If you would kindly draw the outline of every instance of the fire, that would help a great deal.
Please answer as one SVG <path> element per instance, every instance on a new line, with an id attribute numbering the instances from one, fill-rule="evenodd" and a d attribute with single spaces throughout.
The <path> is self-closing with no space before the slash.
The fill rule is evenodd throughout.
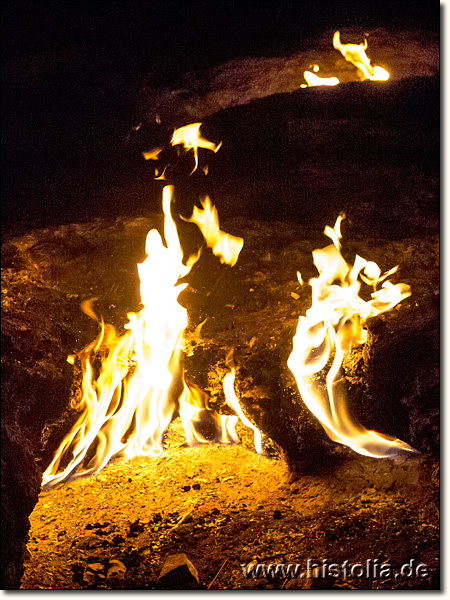
<path id="1" fill-rule="evenodd" d="M 370 61 L 365 52 L 368 46 L 366 38 L 361 44 L 342 44 L 340 38 L 340 32 L 336 31 L 333 38 L 333 47 L 341 52 L 345 60 L 356 66 L 361 72 L 364 79 L 379 81 L 386 81 L 389 77 L 389 73 L 381 67 L 377 66 L 372 66 Z"/>
<path id="2" fill-rule="evenodd" d="M 304 77 L 308 85 L 302 84 L 301 87 L 329 86 L 334 86 L 340 83 L 338 77 L 332 77 L 324 78 L 319 76 L 315 74 L 319 71 L 319 66 L 315 64 L 312 67 L 313 72 L 309 71 L 308 70 L 304 72 Z"/>
<path id="3" fill-rule="evenodd" d="M 347 406 L 345 386 L 341 374 L 341 369 L 344 359 L 350 355 L 353 346 L 365 343 L 367 331 L 363 326 L 366 320 L 390 309 L 410 295 L 410 287 L 404 283 L 393 284 L 386 279 L 396 271 L 397 266 L 383 274 L 376 263 L 368 261 L 357 255 L 352 267 L 345 261 L 340 252 L 340 226 L 343 216 L 339 216 L 334 228 L 327 227 L 324 232 L 334 243 L 324 248 L 313 252 L 314 263 L 319 272 L 319 276 L 309 281 L 312 291 L 312 305 L 299 320 L 293 343 L 293 350 L 288 360 L 288 366 L 294 375 L 302 398 L 309 410 L 317 417 L 332 440 L 350 447 L 360 454 L 379 458 L 390 457 L 400 452 L 415 452 L 410 446 L 400 440 L 367 430 L 351 418 Z M 359 295 L 361 283 L 358 278 L 372 287 L 371 300 L 366 301 Z M 332 363 L 326 376 L 326 391 L 322 387 L 318 377 L 332 358 Z M 383 282 L 381 289 L 377 289 L 379 282 Z"/>
<path id="4" fill-rule="evenodd" d="M 232 266 L 235 265 L 244 243 L 243 239 L 220 231 L 217 209 L 212 206 L 209 196 L 202 200 L 202 210 L 194 205 L 193 215 L 188 219 L 183 220 L 194 223 L 198 226 L 202 233 L 208 246 L 212 249 L 214 255 L 219 257 L 222 263 L 226 263 Z"/>
<path id="5" fill-rule="evenodd" d="M 178 295 L 188 285 L 179 281 L 188 274 L 201 254 L 190 256 L 185 265 L 176 225 L 171 213 L 173 186 L 166 186 L 163 191 L 164 234 L 165 245 L 159 232 L 154 228 L 148 233 L 146 241 L 146 259 L 138 265 L 141 300 L 144 307 L 139 313 L 129 313 L 125 335 L 119 336 L 111 325 L 100 322 L 100 332 L 97 338 L 78 354 L 83 372 L 83 396 L 77 408 L 81 408 L 81 414 L 69 434 L 64 438 L 53 459 L 43 476 L 43 484 L 56 484 L 71 475 L 77 477 L 90 475 L 102 469 L 114 455 L 120 454 L 128 458 L 139 455 L 156 456 L 163 451 L 162 439 L 164 432 L 178 412 L 181 416 L 188 443 L 219 441 L 227 443 L 239 441 L 234 427 L 240 417 L 244 424 L 259 432 L 245 419 L 234 391 L 233 381 L 226 380 L 226 399 L 239 415 L 220 415 L 209 408 L 207 395 L 193 385 L 185 381 L 182 370 L 183 334 L 188 324 L 187 310 L 178 303 Z M 226 262 L 235 263 L 244 241 L 233 237 L 234 250 L 233 258 L 225 248 Z M 97 378 L 95 358 L 99 352 L 102 356 L 100 370 Z M 86 313 L 96 318 L 90 303 L 83 306 Z M 261 450 L 260 437 L 255 437 L 257 449 Z M 210 211 L 217 219 L 217 211 L 209 204 Z M 217 227 L 216 233 L 226 237 Z"/>
<path id="6" fill-rule="evenodd" d="M 326 78 L 324 77 L 320 77 L 309 71 L 304 71 L 304 77 L 307 82 L 307 87 L 324 86 L 334 86 L 340 83 L 338 77 L 330 77 Z"/>
<path id="7" fill-rule="evenodd" d="M 182 144 L 187 151 L 192 149 L 194 153 L 194 167 L 191 174 L 195 172 L 198 166 L 198 149 L 201 148 L 211 150 L 216 153 L 220 148 L 223 143 L 215 144 L 201 137 L 200 132 L 201 123 L 193 123 L 174 130 L 170 144 L 173 146 Z M 145 160 L 158 160 L 160 154 L 164 148 L 157 147 L 142 153 Z M 159 170 L 155 170 L 156 179 L 165 180 L 165 168 L 161 174 Z M 207 174 L 208 170 L 206 166 L 203 171 Z"/>
<path id="8" fill-rule="evenodd" d="M 200 136 L 200 129 L 201 123 L 195 123 L 179 128 L 174 131 L 171 143 L 174 146 L 182 143 L 186 150 L 192 149 L 194 151 L 195 165 L 192 173 L 198 168 L 198 148 L 204 148 L 216 152 L 221 148 L 221 143 L 217 144 L 217 145 L 205 139 Z"/>

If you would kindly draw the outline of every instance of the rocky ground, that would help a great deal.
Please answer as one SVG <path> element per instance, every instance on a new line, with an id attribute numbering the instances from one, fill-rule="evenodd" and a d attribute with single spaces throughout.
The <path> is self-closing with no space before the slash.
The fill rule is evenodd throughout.
<path id="1" fill-rule="evenodd" d="M 69 482 L 52 491 L 43 492 L 32 515 L 28 559 L 21 589 L 160 589 L 166 587 L 188 588 L 191 583 L 188 575 L 175 583 L 158 581 L 166 556 L 184 552 L 199 572 L 196 587 L 214 589 L 275 589 L 296 587 L 304 589 L 435 589 L 438 585 L 438 527 L 436 510 L 426 497 L 430 492 L 430 476 L 417 459 L 398 464 L 355 456 L 344 450 L 339 452 L 341 458 L 338 468 L 298 479 L 292 478 L 285 463 L 279 456 L 261 457 L 244 447 L 215 446 L 184 448 L 175 421 L 167 437 L 168 452 L 157 459 L 118 460 L 93 478 Z M 306 577 L 307 561 L 335 563 L 364 563 L 371 558 L 390 564 L 393 572 L 380 578 L 364 577 Z M 242 565 L 301 563 L 304 575 L 294 580 L 280 571 L 274 576 L 245 577 Z M 398 577 L 394 572 L 412 559 L 414 567 L 424 562 L 428 569 L 426 577 Z M 120 571 L 111 570 L 114 561 L 120 561 Z"/>

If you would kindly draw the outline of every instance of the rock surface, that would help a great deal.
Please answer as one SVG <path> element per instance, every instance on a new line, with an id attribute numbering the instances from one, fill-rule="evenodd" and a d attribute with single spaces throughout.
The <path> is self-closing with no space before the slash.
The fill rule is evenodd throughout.
<path id="1" fill-rule="evenodd" d="M 184 552 L 179 554 L 169 555 L 166 559 L 158 579 L 158 586 L 163 589 L 196 589 L 199 585 L 199 578 L 197 570 Z"/>

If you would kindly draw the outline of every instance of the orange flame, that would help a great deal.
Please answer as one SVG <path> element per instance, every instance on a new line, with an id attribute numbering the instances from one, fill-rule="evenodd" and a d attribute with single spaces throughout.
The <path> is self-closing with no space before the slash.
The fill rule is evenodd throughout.
<path id="1" fill-rule="evenodd" d="M 245 241 L 241 238 L 227 234 L 220 230 L 217 209 L 212 205 L 209 196 L 202 200 L 202 210 L 195 206 L 191 218 L 182 220 L 194 223 L 198 226 L 202 233 L 208 246 L 212 249 L 214 255 L 219 257 L 222 263 L 226 263 L 232 266 L 236 264 L 240 252 Z"/>
<path id="2" fill-rule="evenodd" d="M 410 295 L 410 287 L 404 283 L 393 284 L 385 279 L 397 269 L 393 268 L 382 276 L 379 266 L 356 255 L 353 267 L 345 261 L 340 252 L 340 231 L 341 215 L 333 228 L 327 227 L 324 233 L 334 241 L 332 245 L 313 252 L 314 263 L 320 274 L 309 282 L 312 288 L 312 305 L 299 320 L 293 343 L 293 350 L 288 360 L 288 366 L 294 375 L 302 398 L 309 410 L 317 417 L 332 440 L 350 447 L 360 454 L 379 458 L 392 456 L 401 451 L 415 452 L 410 446 L 400 440 L 367 430 L 361 425 L 353 421 L 347 409 L 346 392 L 340 373 L 344 359 L 349 356 L 353 345 L 365 343 L 367 332 L 363 327 L 364 321 L 390 309 Z M 327 391 L 323 391 L 311 377 L 323 371 L 334 352 L 333 360 L 326 377 Z M 374 288 L 369 301 L 363 300 L 359 295 L 361 284 L 359 277 Z M 376 286 L 384 279 L 383 287 L 376 291 Z"/>
<path id="3" fill-rule="evenodd" d="M 217 145 L 200 136 L 200 129 L 201 123 L 194 123 L 182 127 L 175 130 L 172 136 L 171 143 L 172 146 L 182 144 L 187 151 L 192 149 L 194 153 L 195 163 L 191 174 L 194 173 L 198 166 L 198 148 L 203 148 L 211 150 L 215 153 L 220 149 L 222 142 Z M 147 160 L 158 160 L 159 155 L 163 149 L 159 147 L 153 149 L 142 153 L 143 157 Z M 156 179 L 165 180 L 165 168 L 161 175 L 158 170 L 155 171 Z M 207 165 L 204 169 L 206 175 L 208 171 Z"/>
<path id="4" fill-rule="evenodd" d="M 174 146 L 179 144 L 183 144 L 186 150 L 192 149 L 194 151 L 195 161 L 195 165 L 191 174 L 198 168 L 198 148 L 203 148 L 211 150 L 216 153 L 220 148 L 222 144 L 221 142 L 217 145 L 205 139 L 200 136 L 200 129 L 201 123 L 194 123 L 177 129 L 174 131 L 171 143 Z"/>
<path id="5" fill-rule="evenodd" d="M 340 32 L 336 31 L 333 38 L 333 47 L 341 52 L 345 60 L 356 66 L 362 73 L 364 79 L 380 81 L 386 81 L 389 77 L 389 73 L 381 67 L 377 66 L 372 66 L 370 61 L 365 52 L 368 46 L 366 38 L 361 44 L 342 44 L 340 38 Z"/>
<path id="6" fill-rule="evenodd" d="M 300 87 L 330 86 L 334 86 L 340 83 L 338 77 L 332 77 L 324 78 L 326 77 L 321 77 L 315 74 L 319 71 L 318 65 L 313 65 L 312 68 L 314 72 L 308 71 L 308 70 L 304 72 L 304 77 L 307 83 L 307 85 L 304 84 Z"/>
<path id="7" fill-rule="evenodd" d="M 163 190 L 164 231 L 165 246 L 158 231 L 154 228 L 148 233 L 146 241 L 146 259 L 137 266 L 141 285 L 141 301 L 144 307 L 139 313 L 128 313 L 127 333 L 120 337 L 111 326 L 100 322 L 101 329 L 97 338 L 78 354 L 83 370 L 83 396 L 78 406 L 82 411 L 71 431 L 63 440 L 52 461 L 43 476 L 43 484 L 56 484 L 71 475 L 77 477 L 90 475 L 102 469 L 114 455 L 119 453 L 128 458 L 139 455 L 155 456 L 163 452 L 162 435 L 178 410 L 182 419 L 188 443 L 210 441 L 236 442 L 238 438 L 234 428 L 239 417 L 220 415 L 208 408 L 206 395 L 194 386 L 186 383 L 182 375 L 181 358 L 184 340 L 183 334 L 188 322 L 187 310 L 177 302 L 179 294 L 188 284 L 178 282 L 186 276 L 199 257 L 201 252 L 189 258 L 185 264 L 176 226 L 171 214 L 173 186 L 166 186 Z M 213 427 L 213 434 L 202 436 L 197 422 L 206 419 Z M 94 361 L 98 351 L 103 353 L 98 378 Z M 84 303 L 83 310 L 93 318 L 97 318 L 90 303 Z"/>

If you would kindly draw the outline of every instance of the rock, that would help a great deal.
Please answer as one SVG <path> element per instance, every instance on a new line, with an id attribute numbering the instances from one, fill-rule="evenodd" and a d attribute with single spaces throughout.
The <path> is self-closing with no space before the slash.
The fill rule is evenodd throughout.
<path id="1" fill-rule="evenodd" d="M 299 577 L 289 580 L 287 584 L 285 585 L 285 589 L 308 589 L 325 590 L 330 589 L 334 587 L 335 579 L 327 576 L 323 578 L 321 577 L 305 578 Z"/>
<path id="2" fill-rule="evenodd" d="M 196 589 L 199 585 L 199 578 L 197 570 L 192 563 L 184 553 L 172 555 L 167 556 L 164 564 L 158 579 L 158 587 L 161 589 Z"/>
<path id="3" fill-rule="evenodd" d="M 96 577 L 94 573 L 90 571 L 85 571 L 82 579 L 83 582 L 91 585 L 95 583 L 95 581 Z"/>
<path id="4" fill-rule="evenodd" d="M 40 487 L 40 473 L 34 459 L 32 444 L 16 425 L 6 419 L 3 412 L 6 401 L 2 390 L 2 423 L 1 434 L 2 454 L 1 469 L 1 488 L 2 502 L 1 509 L 2 531 L 2 589 L 19 589 L 21 579 L 24 569 L 23 563 L 26 556 L 26 547 L 30 525 L 28 518 L 37 501 Z M 2 378 L 4 373 L 2 366 Z"/>
<path id="5" fill-rule="evenodd" d="M 137 537 L 138 533 L 142 533 L 143 532 L 145 528 L 143 524 L 141 522 L 140 524 L 140 519 L 137 519 L 137 520 L 129 524 L 129 530 L 127 533 L 127 537 Z"/>
<path id="6" fill-rule="evenodd" d="M 124 564 L 120 561 L 115 559 L 109 561 L 107 574 L 106 577 L 108 579 L 119 579 L 123 578 L 126 572 L 126 568 Z"/>
<path id="7" fill-rule="evenodd" d="M 82 550 L 89 550 L 98 546 L 99 542 L 98 538 L 94 535 L 92 535 L 83 539 L 78 545 L 79 549 Z"/>
<path id="8" fill-rule="evenodd" d="M 87 570 L 90 570 L 91 572 L 98 573 L 102 572 L 105 568 L 103 564 L 101 563 L 91 563 L 87 565 Z"/>
<path id="9" fill-rule="evenodd" d="M 97 581 L 101 579 L 105 579 L 104 570 L 105 572 L 105 566 L 101 563 L 98 562 L 88 563 L 88 564 L 83 574 L 82 581 L 89 585 L 94 585 Z"/>
<path id="10" fill-rule="evenodd" d="M 119 546 L 119 545 L 124 543 L 125 542 L 125 538 L 121 535 L 115 535 L 112 539 L 112 545 L 115 546 Z"/>

